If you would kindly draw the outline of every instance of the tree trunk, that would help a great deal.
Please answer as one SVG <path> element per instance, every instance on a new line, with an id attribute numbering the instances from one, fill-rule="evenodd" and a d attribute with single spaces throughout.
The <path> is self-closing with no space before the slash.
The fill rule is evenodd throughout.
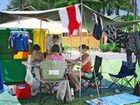
<path id="1" fill-rule="evenodd" d="M 109 16 L 113 13 L 112 12 L 109 8 L 107 11 L 107 15 Z"/>
<path id="2" fill-rule="evenodd" d="M 105 1 L 103 0 L 102 4 L 103 3 L 102 5 L 103 7 L 103 13 L 105 16 Z"/>
<path id="3" fill-rule="evenodd" d="M 46 0 L 48 1 L 48 5 L 47 9 L 51 9 L 51 0 Z"/>
<path id="4" fill-rule="evenodd" d="M 119 8 L 120 10 L 119 6 L 117 6 L 115 12 L 116 15 L 119 15 Z"/>
<path id="5" fill-rule="evenodd" d="M 23 1 L 25 0 L 20 0 L 20 10 L 23 11 L 24 9 L 24 2 Z"/>
<path id="6" fill-rule="evenodd" d="M 138 1 L 134 0 L 134 17 L 135 21 L 137 17 L 137 2 Z"/>

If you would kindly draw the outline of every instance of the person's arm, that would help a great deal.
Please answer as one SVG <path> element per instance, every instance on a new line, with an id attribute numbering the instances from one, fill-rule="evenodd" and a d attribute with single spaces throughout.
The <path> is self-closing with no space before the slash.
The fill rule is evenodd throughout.
<path id="1" fill-rule="evenodd" d="M 78 62 L 79 60 L 80 62 L 80 57 L 79 57 L 75 59 L 66 59 L 67 62 L 70 63 L 74 64 Z"/>
<path id="2" fill-rule="evenodd" d="M 43 54 L 41 52 L 37 52 L 33 54 L 32 53 L 33 61 L 42 61 L 44 58 Z"/>
<path id="3" fill-rule="evenodd" d="M 49 55 L 47 55 L 45 59 L 48 60 L 49 60 Z"/>

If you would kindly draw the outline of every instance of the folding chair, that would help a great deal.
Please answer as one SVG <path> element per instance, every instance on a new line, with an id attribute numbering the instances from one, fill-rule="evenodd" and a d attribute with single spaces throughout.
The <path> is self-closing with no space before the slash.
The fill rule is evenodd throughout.
<path id="1" fill-rule="evenodd" d="M 122 61 L 122 65 L 119 72 L 117 72 L 119 73 L 115 75 L 113 74 L 109 74 L 109 75 L 111 78 L 113 82 L 112 83 L 108 88 L 110 88 L 114 85 L 116 85 L 116 86 L 120 91 L 124 89 L 128 86 L 131 86 L 129 87 L 134 88 L 130 82 L 134 79 L 135 80 L 134 83 L 134 85 L 136 80 L 137 74 L 135 72 L 136 68 L 135 70 L 136 64 L 137 63 L 133 63 L 130 69 L 129 68 L 128 63 L 126 61 Z"/>
<path id="2" fill-rule="evenodd" d="M 65 75 L 67 66 L 67 63 L 63 61 L 51 61 L 46 60 L 42 61 L 40 65 L 41 71 L 41 77 L 40 82 L 41 80 L 40 85 L 40 96 L 39 103 L 40 105 L 44 104 L 44 102 L 48 100 L 51 96 L 52 94 L 51 95 L 54 86 L 58 85 L 58 81 L 59 83 L 60 81 L 65 79 Z M 44 100 L 43 101 L 42 95 L 42 93 L 43 95 L 42 90 L 44 86 L 44 84 L 48 86 L 48 89 L 45 93 L 45 95 L 48 95 L 44 97 L 48 97 L 47 96 L 49 97 L 47 98 Z"/>
<path id="3" fill-rule="evenodd" d="M 102 57 L 100 57 L 96 55 L 95 58 L 95 60 L 94 67 L 92 67 L 93 69 L 93 73 L 92 71 L 93 75 L 91 78 L 88 78 L 84 76 L 81 78 L 85 81 L 82 83 L 81 84 L 83 88 L 82 87 L 82 92 L 86 91 L 88 88 L 92 87 L 92 84 L 95 84 L 97 87 L 100 83 L 101 86 L 101 81 L 103 77 L 102 74 L 102 72 L 100 68 L 101 68 L 102 61 Z M 84 88 L 84 84 L 87 83 L 88 81 L 88 86 Z M 101 93 L 101 90 L 100 91 Z"/>

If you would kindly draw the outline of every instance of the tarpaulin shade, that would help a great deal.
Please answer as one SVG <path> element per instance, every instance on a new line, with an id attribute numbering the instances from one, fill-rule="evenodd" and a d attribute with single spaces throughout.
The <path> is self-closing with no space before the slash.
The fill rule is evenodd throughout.
<path id="1" fill-rule="evenodd" d="M 57 20 L 61 21 L 60 20 L 59 14 L 58 11 L 63 8 L 62 6 L 61 8 L 57 8 L 48 10 L 36 11 L 1 11 L 0 13 L 0 17 L 1 23 L 3 22 L 10 21 L 14 19 L 18 19 L 17 18 L 20 14 L 21 18 L 28 17 L 33 17 L 37 18 L 42 19 L 46 18 L 49 19 L 56 21 L 59 21 Z M 79 3 L 79 6 L 83 6 L 83 10 L 81 14 L 83 15 L 82 18 L 83 16 L 82 22 L 83 20 L 83 27 L 89 31 L 91 31 L 94 25 L 93 26 L 94 22 L 92 17 L 93 13 L 94 13 L 98 14 L 96 15 L 102 17 L 103 22 L 104 24 L 104 28 L 107 25 L 111 24 L 118 28 L 126 27 L 127 26 L 138 23 L 139 21 L 140 23 L 140 20 L 132 21 L 116 21 L 111 19 L 107 17 L 102 14 L 99 13 L 94 10 L 83 4 L 80 5 Z M 86 22 L 87 24 L 85 25 L 84 23 Z"/>
<path id="2" fill-rule="evenodd" d="M 52 21 L 44 21 L 34 18 L 29 18 L 27 19 L 19 20 L 11 22 L 0 24 L 0 28 L 17 28 L 32 29 L 40 29 L 38 28 L 49 30 L 49 33 L 58 33 L 56 34 L 60 33 L 59 34 L 64 32 L 68 32 L 67 28 L 63 27 L 61 23 L 60 22 Z"/>

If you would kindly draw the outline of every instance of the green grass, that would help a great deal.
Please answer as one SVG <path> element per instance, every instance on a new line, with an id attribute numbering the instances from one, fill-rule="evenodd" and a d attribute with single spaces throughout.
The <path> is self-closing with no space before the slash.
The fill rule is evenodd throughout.
<path id="1" fill-rule="evenodd" d="M 75 99 L 71 102 L 65 103 L 65 104 L 62 102 L 61 102 L 54 98 L 50 98 L 44 105 L 86 105 L 86 100 L 88 100 L 92 99 L 97 98 L 97 94 L 96 89 L 88 89 L 86 92 L 81 95 L 81 98 L 79 98 L 78 93 L 76 94 Z M 107 86 L 112 82 L 110 82 L 111 80 L 109 76 L 108 77 L 108 73 L 112 73 L 115 74 L 119 72 L 121 64 L 121 61 L 119 60 L 104 60 L 102 64 L 102 70 L 104 78 L 103 85 Z M 39 96 L 35 96 L 35 97 L 30 98 L 32 99 L 24 100 L 20 100 L 21 105 L 39 105 Z M 113 89 L 102 89 L 101 96 L 107 96 L 111 95 L 116 94 Z M 125 92 L 131 93 L 134 91 L 131 89 L 125 89 L 124 93 Z M 138 65 L 137 68 L 137 72 L 139 75 L 140 71 Z M 138 104 L 130 104 L 133 105 L 140 105 L 140 103 L 136 103 Z M 48 96 L 44 96 L 45 99 Z M 140 80 L 139 77 L 138 80 Z"/>

